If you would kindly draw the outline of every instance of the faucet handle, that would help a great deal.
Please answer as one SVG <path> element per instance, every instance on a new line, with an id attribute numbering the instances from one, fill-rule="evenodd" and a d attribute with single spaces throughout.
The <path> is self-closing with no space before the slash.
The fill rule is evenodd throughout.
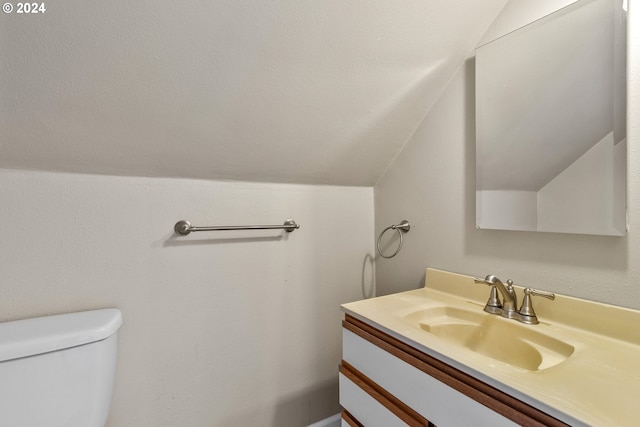
<path id="1" fill-rule="evenodd" d="M 495 285 L 491 285 L 489 298 L 486 304 L 485 303 L 484 311 L 493 314 L 501 314 L 503 306 L 499 298 L 497 289 Z"/>
<path id="2" fill-rule="evenodd" d="M 485 279 L 479 278 L 474 278 L 474 283 L 481 283 L 490 286 L 490 295 L 488 300 L 484 308 L 484 311 L 491 314 L 501 314 L 503 305 L 500 300 L 496 286 L 492 280 L 493 276 L 489 275 Z"/>
<path id="3" fill-rule="evenodd" d="M 551 292 L 538 290 L 537 289 L 529 288 L 525 288 L 524 291 L 525 295 L 530 295 L 541 296 L 551 300 L 555 300 L 555 294 Z"/>
<path id="4" fill-rule="evenodd" d="M 522 305 L 519 311 L 520 315 L 520 319 L 523 323 L 532 324 L 538 324 L 539 322 L 536 315 L 534 310 L 532 304 L 531 296 L 540 296 L 551 300 L 555 300 L 555 294 L 546 291 L 542 291 L 530 288 L 524 288 L 524 296 Z"/>

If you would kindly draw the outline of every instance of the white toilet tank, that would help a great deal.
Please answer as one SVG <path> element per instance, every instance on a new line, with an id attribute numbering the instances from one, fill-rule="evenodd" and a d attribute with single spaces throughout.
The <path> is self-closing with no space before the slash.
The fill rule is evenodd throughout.
<path id="1" fill-rule="evenodd" d="M 117 331 L 122 323 L 121 311 L 115 309 L 97 310 L 50 316 L 0 323 L 0 426 L 13 427 L 103 427 L 107 421 L 115 376 L 117 349 Z"/>

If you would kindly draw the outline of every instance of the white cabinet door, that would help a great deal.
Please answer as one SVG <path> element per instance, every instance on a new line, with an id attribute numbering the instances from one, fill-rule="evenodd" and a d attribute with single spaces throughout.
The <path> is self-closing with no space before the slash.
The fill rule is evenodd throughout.
<path id="1" fill-rule="evenodd" d="M 504 427 L 515 427 L 517 424 L 418 369 L 350 331 L 343 329 L 343 359 L 367 377 L 434 424 L 439 427 L 481 426 Z M 368 423 L 363 424 L 368 427 Z"/>
<path id="2" fill-rule="evenodd" d="M 350 414 L 362 424 L 367 427 L 407 427 L 408 425 L 353 382 L 342 374 L 339 374 L 340 402 L 341 406 L 347 410 Z"/>

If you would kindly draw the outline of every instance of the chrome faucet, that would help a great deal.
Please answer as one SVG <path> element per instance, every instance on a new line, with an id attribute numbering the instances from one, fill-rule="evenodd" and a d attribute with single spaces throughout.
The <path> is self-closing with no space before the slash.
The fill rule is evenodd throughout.
<path id="1" fill-rule="evenodd" d="M 478 278 L 474 279 L 475 283 L 482 283 L 491 286 L 491 291 L 489 299 L 483 310 L 492 314 L 496 314 L 509 319 L 514 319 L 527 324 L 535 324 L 539 323 L 532 305 L 531 296 L 541 296 L 552 300 L 555 298 L 555 294 L 530 288 L 524 288 L 524 297 L 522 305 L 518 311 L 517 307 L 517 296 L 514 289 L 512 280 L 507 280 L 506 285 L 494 275 L 487 275 L 484 279 Z M 502 297 L 502 303 L 498 295 L 498 290 Z"/>
<path id="2" fill-rule="evenodd" d="M 492 287 L 492 292 L 489 301 L 485 307 L 485 311 L 494 314 L 498 314 L 503 317 L 511 319 L 520 317 L 517 308 L 517 296 L 513 287 L 513 282 L 510 278 L 505 285 L 500 279 L 493 275 L 487 275 L 484 279 L 476 278 L 474 279 L 475 283 L 483 283 Z M 495 294 L 494 288 L 500 292 L 502 299 L 501 307 L 495 305 L 496 299 L 498 304 L 500 304 L 499 300 Z"/>

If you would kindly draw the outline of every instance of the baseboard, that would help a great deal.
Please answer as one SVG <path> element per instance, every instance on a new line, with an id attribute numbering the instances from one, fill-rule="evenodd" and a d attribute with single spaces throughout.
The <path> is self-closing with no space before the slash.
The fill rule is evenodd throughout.
<path id="1" fill-rule="evenodd" d="M 339 413 L 334 415 L 307 426 L 308 427 L 340 427 L 341 425 L 341 416 Z"/>

